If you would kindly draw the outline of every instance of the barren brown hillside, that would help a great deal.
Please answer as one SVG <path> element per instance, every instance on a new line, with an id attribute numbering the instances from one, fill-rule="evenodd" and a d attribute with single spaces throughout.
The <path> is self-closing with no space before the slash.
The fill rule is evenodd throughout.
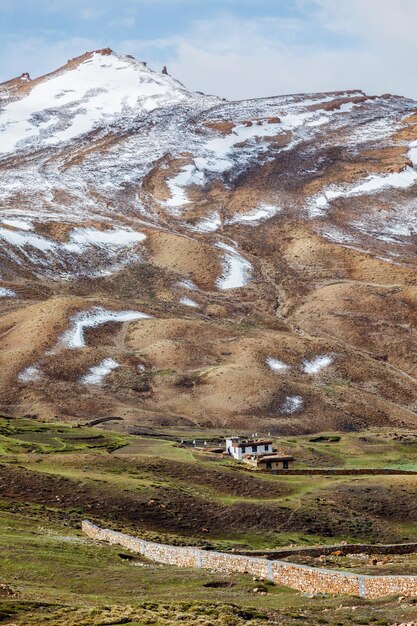
<path id="1" fill-rule="evenodd" d="M 152 72 L 142 62 L 104 50 L 83 55 L 51 74 L 32 80 L 26 76 L 0 84 L 0 387 L 3 412 L 76 422 L 107 415 L 124 417 L 127 426 L 196 425 L 286 433 L 357 429 L 368 426 L 416 427 L 417 421 L 417 248 L 417 103 L 397 96 L 368 96 L 360 92 L 308 94 L 234 102 L 191 92 L 173 78 Z"/>

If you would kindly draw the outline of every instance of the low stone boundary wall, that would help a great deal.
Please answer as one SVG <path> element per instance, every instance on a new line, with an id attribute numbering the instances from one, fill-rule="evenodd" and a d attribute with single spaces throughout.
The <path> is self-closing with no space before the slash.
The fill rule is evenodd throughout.
<path id="1" fill-rule="evenodd" d="M 417 470 L 405 470 L 389 468 L 343 468 L 309 468 L 303 469 L 276 470 L 272 471 L 276 475 L 330 475 L 328 476 L 337 475 L 370 475 L 417 475 Z M 267 470 L 269 474 L 272 470 Z"/>
<path id="2" fill-rule="evenodd" d="M 404 596 L 417 595 L 417 576 L 369 576 L 340 571 L 317 568 L 251 556 L 207 551 L 192 547 L 180 547 L 146 541 L 123 533 L 101 528 L 88 521 L 82 521 L 82 530 L 86 535 L 95 540 L 116 544 L 156 562 L 184 567 L 192 567 L 231 572 L 248 573 L 257 577 L 270 580 L 279 585 L 285 585 L 303 592 L 353 595 L 369 598 L 377 598 L 396 593 Z"/>
<path id="3" fill-rule="evenodd" d="M 290 557 L 296 555 L 302 555 L 316 557 L 323 555 L 328 556 L 337 551 L 347 554 L 363 554 L 381 555 L 394 554 L 399 555 L 417 553 L 417 543 L 405 543 L 401 544 L 340 544 L 304 547 L 296 547 L 282 548 L 267 550 L 240 550 L 238 554 L 243 554 L 249 556 L 261 556 L 269 559 Z"/>

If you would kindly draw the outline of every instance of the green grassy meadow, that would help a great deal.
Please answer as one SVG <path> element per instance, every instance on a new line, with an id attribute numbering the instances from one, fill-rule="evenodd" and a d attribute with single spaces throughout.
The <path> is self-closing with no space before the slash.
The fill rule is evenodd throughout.
<path id="1" fill-rule="evenodd" d="M 417 608 L 411 600 L 386 599 L 375 602 L 339 597 L 312 597 L 245 576 L 183 569 L 151 563 L 114 546 L 96 544 L 81 534 L 80 523 L 85 517 L 105 526 L 158 541 L 220 549 L 265 549 L 288 545 L 330 544 L 340 542 L 417 541 L 416 514 L 417 476 L 275 476 L 253 472 L 223 456 L 200 452 L 159 437 L 137 437 L 116 432 L 108 423 L 105 428 L 78 427 L 2 417 L 0 423 L 0 623 L 22 625 L 94 626 L 108 624 L 167 624 L 182 623 L 239 625 L 244 623 L 309 624 L 387 624 L 410 621 Z M 308 437 L 280 440 L 275 443 L 294 453 L 299 467 L 332 467 L 331 462 L 346 467 L 417 467 L 417 445 L 408 439 L 399 441 L 393 432 L 344 433 L 339 441 L 310 441 Z M 409 558 L 410 573 L 417 564 Z M 383 563 L 374 570 L 383 574 Z M 397 566 L 408 568 L 407 561 Z"/>

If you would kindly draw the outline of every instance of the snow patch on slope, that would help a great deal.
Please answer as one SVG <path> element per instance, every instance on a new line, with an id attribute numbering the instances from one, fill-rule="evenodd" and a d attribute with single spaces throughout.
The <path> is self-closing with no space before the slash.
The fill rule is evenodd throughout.
<path id="1" fill-rule="evenodd" d="M 198 290 L 198 288 L 196 284 L 190 279 L 184 278 L 186 279 L 182 279 L 177 283 L 179 287 L 189 290 Z"/>
<path id="2" fill-rule="evenodd" d="M 166 201 L 165 205 L 172 210 L 174 214 L 178 214 L 178 210 L 183 206 L 189 203 L 190 201 L 187 196 L 186 188 L 192 184 L 202 184 L 204 181 L 204 177 L 203 173 L 198 171 L 194 164 L 188 164 L 182 168 L 182 170 L 173 178 L 167 181 L 167 184 L 171 194 L 171 198 Z"/>
<path id="3" fill-rule="evenodd" d="M 30 222 L 25 220 L 12 218 L 13 219 L 3 219 L 1 223 L 24 231 L 32 230 L 34 226 Z"/>
<path id="4" fill-rule="evenodd" d="M 321 355 L 314 358 L 310 360 L 305 360 L 303 364 L 303 370 L 305 373 L 313 375 L 320 372 L 323 369 L 331 365 L 334 360 L 334 357 L 327 355 Z"/>
<path id="5" fill-rule="evenodd" d="M 336 188 L 338 187 L 326 189 L 323 194 L 316 197 L 314 202 L 309 211 L 310 217 L 318 217 L 322 216 L 332 200 L 342 197 L 348 197 L 358 195 L 377 193 L 389 188 L 404 189 L 414 185 L 417 181 L 417 140 L 410 144 L 408 155 L 414 167 L 407 166 L 401 172 L 394 172 L 384 175 L 370 175 L 362 182 L 356 185 L 350 187 Z"/>
<path id="6" fill-rule="evenodd" d="M 111 358 L 107 358 L 102 361 L 99 365 L 91 367 L 88 372 L 82 377 L 80 382 L 87 385 L 101 385 L 105 377 L 109 374 L 115 369 L 119 367 L 119 363 Z"/>
<path id="7" fill-rule="evenodd" d="M 141 319 L 149 319 L 151 316 L 141 312 L 131 311 L 112 311 L 106 310 L 100 307 L 98 307 L 90 311 L 78 313 L 71 321 L 72 325 L 70 329 L 63 334 L 61 338 L 60 343 L 71 349 L 82 348 L 85 346 L 84 331 L 87 328 L 93 328 L 111 321 L 116 322 L 123 322 Z"/>
<path id="8" fill-rule="evenodd" d="M 205 233 L 216 232 L 221 226 L 221 220 L 220 216 L 218 212 L 213 212 L 193 226 L 187 225 L 188 229 L 197 232 Z"/>
<path id="9" fill-rule="evenodd" d="M 226 222 L 229 224 L 245 224 L 256 225 L 265 220 L 269 219 L 278 213 L 282 211 L 282 208 L 275 205 L 263 203 L 258 207 L 247 213 L 239 213 L 235 215 Z"/>
<path id="10" fill-rule="evenodd" d="M 276 371 L 283 371 L 287 370 L 291 367 L 279 359 L 272 357 L 267 357 L 266 362 L 267 365 L 271 370 Z"/>
<path id="11" fill-rule="evenodd" d="M 231 246 L 225 243 L 219 242 L 215 246 L 225 252 L 222 263 L 223 265 L 223 275 L 217 280 L 216 284 L 219 289 L 224 290 L 239 288 L 245 286 L 250 280 L 252 269 L 251 263 L 245 259 Z"/>
<path id="12" fill-rule="evenodd" d="M 94 245 L 99 246 L 103 245 L 114 246 L 130 246 L 138 242 L 141 242 L 147 238 L 145 234 L 125 229 L 100 230 L 93 228 L 74 228 L 70 234 L 70 243 L 64 245 L 69 250 L 73 244 L 83 247 L 89 245 Z"/>
<path id="13" fill-rule="evenodd" d="M 301 411 L 304 405 L 303 397 L 296 395 L 286 396 L 286 397 L 282 405 L 281 404 L 280 412 L 286 414 L 290 415 L 295 414 Z"/>
<path id="14" fill-rule="evenodd" d="M 180 304 L 182 304 L 182 305 L 194 308 L 199 308 L 199 304 L 195 301 L 185 296 L 180 299 Z"/>
<path id="15" fill-rule="evenodd" d="M 10 289 L 2 287 L 0 287 L 0 297 L 15 297 L 17 296 L 16 292 Z"/>
<path id="16" fill-rule="evenodd" d="M 17 378 L 19 382 L 24 383 L 37 382 L 42 379 L 42 374 L 37 366 L 32 365 L 27 367 L 18 374 Z"/>
<path id="17" fill-rule="evenodd" d="M 124 247 L 130 249 L 137 244 L 142 242 L 147 237 L 142 233 L 127 229 L 116 228 L 109 230 L 101 230 L 93 228 L 75 228 L 69 233 L 69 242 L 63 243 L 32 232 L 28 229 L 20 230 L 5 228 L 0 226 L 0 241 L 7 242 L 11 247 L 4 247 L 3 251 L 16 262 L 20 263 L 19 255 L 12 248 L 17 248 L 19 253 L 32 265 L 53 269 L 58 267 L 67 270 L 69 274 L 73 273 L 93 276 L 108 275 L 138 257 L 133 254 L 129 258 L 121 255 Z M 94 255 L 98 248 L 101 254 L 99 266 L 97 263 L 97 256 L 94 260 L 94 265 L 90 263 L 87 253 L 89 251 Z M 22 220 L 13 220 L 16 226 Z"/>

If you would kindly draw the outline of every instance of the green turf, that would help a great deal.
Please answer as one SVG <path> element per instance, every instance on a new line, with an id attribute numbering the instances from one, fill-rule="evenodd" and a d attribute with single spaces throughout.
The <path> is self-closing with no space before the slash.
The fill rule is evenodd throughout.
<path id="1" fill-rule="evenodd" d="M 21 625 L 91 626 L 109 624 L 169 624 L 181 622 L 188 624 L 223 624 L 264 623 L 269 619 L 278 624 L 356 623 L 367 624 L 385 616 L 399 614 L 397 601 L 368 602 L 353 598 L 311 598 L 289 589 L 254 580 L 250 576 L 183 569 L 151 563 L 135 555 L 132 561 L 122 557 L 127 555 L 126 551 L 118 547 L 95 543 L 68 527 L 32 510 L 25 514 L 0 512 L 0 568 L 3 586 L 6 586 L 8 595 L 0 597 L 0 620 L 13 616 L 13 623 Z M 411 617 L 413 609 L 411 603 L 405 602 L 400 612 Z M 350 622 L 351 606 L 356 606 L 355 618 L 363 621 Z M 330 619 L 326 622 L 316 621 L 324 614 Z M 255 592 L 255 588 L 265 589 L 265 595 Z"/>
<path id="2" fill-rule="evenodd" d="M 179 569 L 147 562 L 135 556 L 133 561 L 122 557 L 127 551 L 113 546 L 96 544 L 80 534 L 79 525 L 84 517 L 156 541 L 209 546 L 223 550 L 249 548 L 261 550 L 292 544 L 306 545 L 367 540 L 367 525 L 355 511 L 349 524 L 333 499 L 340 490 L 362 490 L 368 499 L 381 489 L 381 497 L 407 500 L 417 482 L 417 478 L 376 477 L 312 476 L 275 476 L 254 472 L 222 456 L 210 456 L 162 437 L 133 437 L 110 431 L 111 426 L 74 428 L 66 424 L 47 424 L 28 419 L 19 420 L 0 418 L 0 447 L 3 481 L 0 499 L 0 622 L 22 625 L 96 626 L 107 624 L 190 624 L 239 626 L 244 623 L 261 624 L 269 620 L 277 624 L 370 624 L 409 621 L 416 607 L 406 601 L 388 600 L 373 602 L 340 598 L 311 598 L 289 589 L 266 585 L 266 596 L 252 590 L 265 584 L 248 576 Z M 416 467 L 416 445 L 396 440 L 388 432 L 342 433 L 340 441 L 309 441 L 308 436 L 279 440 L 275 443 L 295 453 L 299 467 L 333 463 L 347 467 Z M 265 513 L 255 514 L 264 506 L 269 511 L 284 510 L 290 519 L 302 512 L 315 523 L 319 517 L 340 519 L 331 531 L 311 530 L 309 521 L 304 530 L 263 523 Z M 411 514 L 381 520 L 381 530 L 386 538 L 417 540 L 417 530 Z M 130 503 L 146 508 L 155 506 L 156 515 L 143 524 L 128 516 Z M 173 508 L 179 527 L 159 528 L 158 523 Z M 181 532 L 181 525 L 200 515 L 196 524 Z M 19 492 L 20 473 L 29 482 L 25 491 Z M 127 498 L 126 503 L 110 508 L 120 498 Z M 99 499 L 92 509 L 89 498 Z M 192 441 L 192 430 L 183 436 Z M 205 585 L 220 582 L 219 588 Z M 237 513 L 227 517 L 229 508 Z M 71 500 L 72 491 L 80 496 Z"/>

